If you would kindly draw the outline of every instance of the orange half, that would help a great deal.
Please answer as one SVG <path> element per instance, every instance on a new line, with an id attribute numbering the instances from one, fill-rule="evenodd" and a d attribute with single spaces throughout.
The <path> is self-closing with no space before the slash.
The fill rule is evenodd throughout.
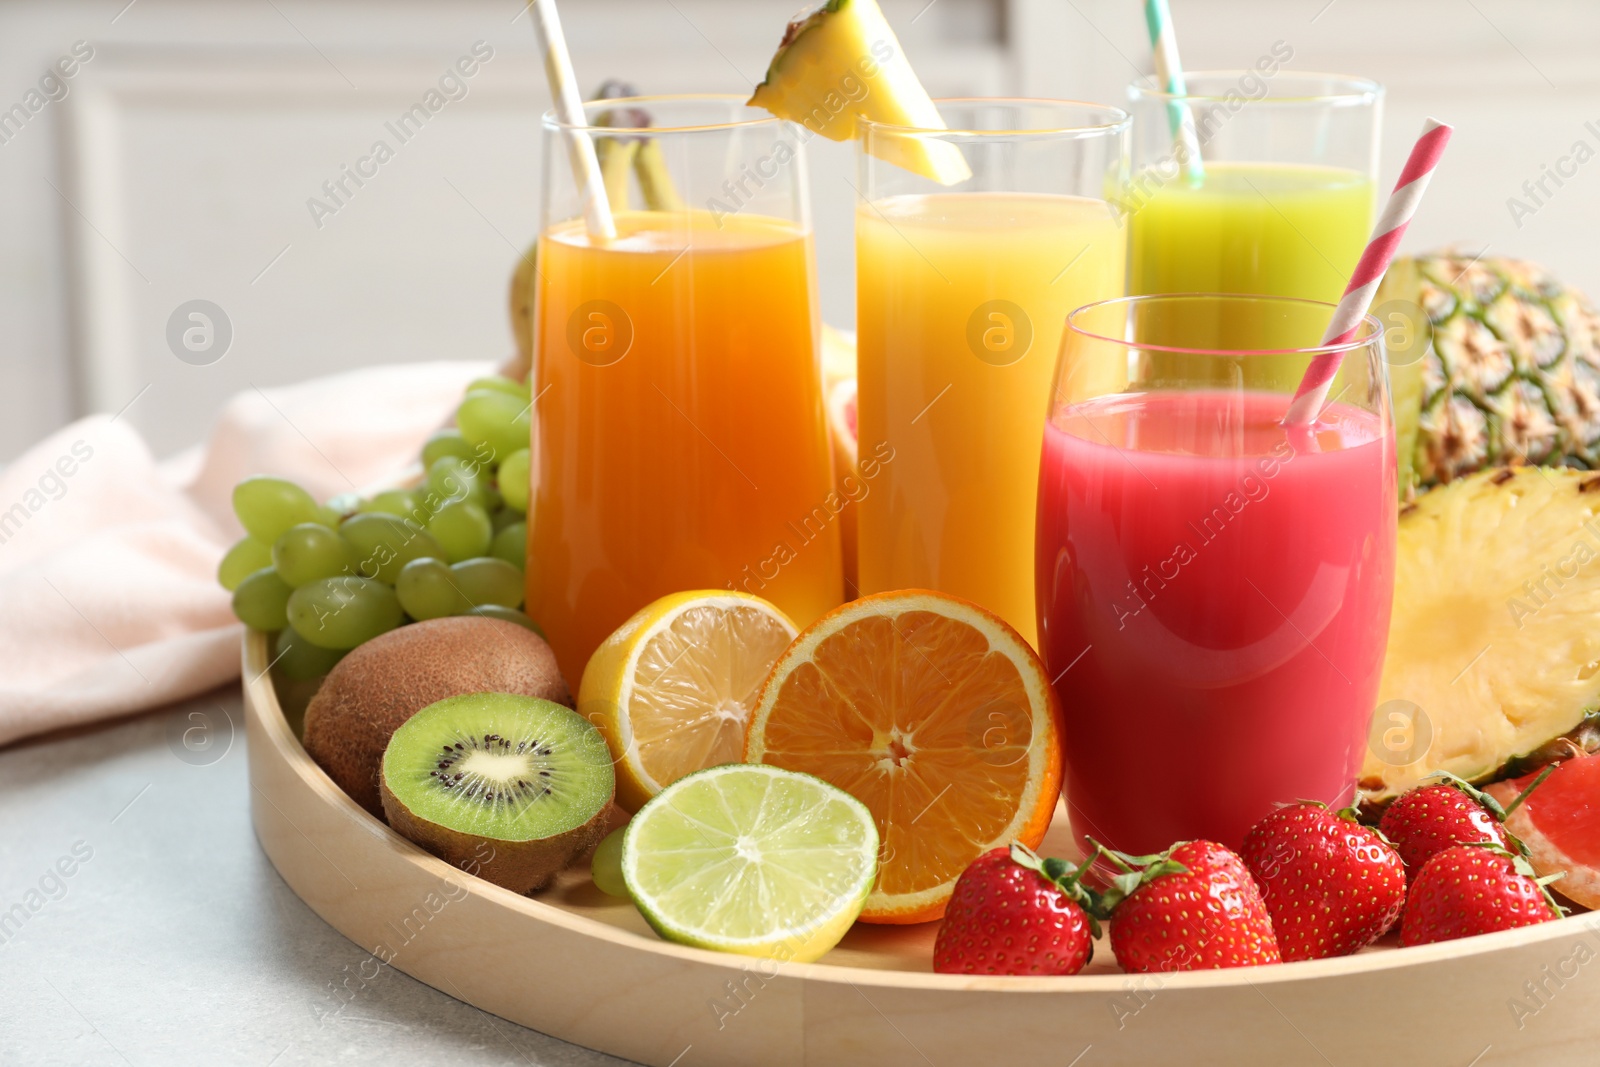
<path id="1" fill-rule="evenodd" d="M 1062 779 L 1061 714 L 1042 663 L 1022 637 L 998 616 L 964 600 L 934 591 L 912 590 L 872 595 L 835 609 L 802 632 L 778 660 L 763 687 L 747 733 L 744 759 L 816 775 L 860 799 L 875 816 L 882 845 L 878 880 L 860 917 L 872 923 L 913 923 L 941 918 L 958 876 L 979 854 L 1015 841 L 1037 847 L 1047 830 Z"/>

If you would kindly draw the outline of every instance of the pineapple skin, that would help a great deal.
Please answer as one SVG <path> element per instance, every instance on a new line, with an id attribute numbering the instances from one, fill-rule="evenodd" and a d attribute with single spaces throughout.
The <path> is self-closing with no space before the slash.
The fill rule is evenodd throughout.
<path id="1" fill-rule="evenodd" d="M 1397 260 L 1376 299 L 1377 307 L 1407 307 L 1419 327 L 1424 316 L 1433 341 L 1418 361 L 1391 368 L 1401 459 L 1401 492 L 1426 490 L 1487 467 L 1523 465 L 1566 466 L 1586 470 L 1600 468 L 1600 317 L 1584 294 L 1563 285 L 1536 263 L 1508 258 L 1468 258 L 1452 252 Z M 1414 421 L 1414 443 L 1408 446 L 1407 431 Z"/>
<path id="2" fill-rule="evenodd" d="M 1600 473 L 1526 467 L 1476 472 L 1429 492 L 1400 516 L 1394 607 L 1376 713 L 1359 784 L 1371 811 L 1440 769 L 1480 783 L 1523 773 L 1545 763 L 1600 746 L 1600 627 L 1593 622 L 1600 613 Z M 1402 746 L 1389 743 L 1396 708 L 1417 708 Z"/>

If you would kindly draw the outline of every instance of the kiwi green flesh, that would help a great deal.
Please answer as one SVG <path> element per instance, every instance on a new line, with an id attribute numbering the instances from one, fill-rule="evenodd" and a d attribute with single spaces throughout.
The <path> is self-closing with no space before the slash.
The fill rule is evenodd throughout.
<path id="1" fill-rule="evenodd" d="M 509 694 L 473 694 L 448 698 L 424 708 L 396 730 L 384 754 L 381 778 L 382 803 L 390 825 L 404 836 L 443 859 L 521 894 L 539 889 L 603 837 L 608 827 L 607 810 L 614 794 L 614 775 L 606 742 L 593 725 L 569 709 L 545 700 Z"/>
<path id="2" fill-rule="evenodd" d="M 393 732 L 420 709 L 439 700 L 473 692 L 515 693 L 571 706 L 572 698 L 547 644 L 533 631 L 499 620 L 464 616 L 443 618 L 404 625 L 360 646 L 342 658 L 306 703 L 302 700 L 304 749 L 337 785 L 376 818 L 385 818 L 379 787 L 382 759 Z"/>

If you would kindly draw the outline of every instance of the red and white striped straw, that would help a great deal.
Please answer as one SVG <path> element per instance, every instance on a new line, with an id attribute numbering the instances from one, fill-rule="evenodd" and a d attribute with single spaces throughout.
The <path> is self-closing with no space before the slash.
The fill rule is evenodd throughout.
<path id="1" fill-rule="evenodd" d="M 1429 118 L 1410 154 L 1393 191 L 1324 334 L 1321 346 L 1335 346 L 1354 339 L 1453 132 L 1453 127 Z M 1306 371 L 1283 421 L 1285 425 L 1308 425 L 1320 411 L 1343 357 L 1336 352 L 1316 356 Z"/>

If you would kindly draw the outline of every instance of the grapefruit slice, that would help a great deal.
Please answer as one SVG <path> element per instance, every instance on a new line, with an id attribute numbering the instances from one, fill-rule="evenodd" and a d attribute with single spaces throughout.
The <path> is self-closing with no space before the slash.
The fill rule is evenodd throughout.
<path id="1" fill-rule="evenodd" d="M 858 469 L 858 425 L 857 380 L 851 377 L 836 381 L 828 392 L 826 400 L 833 452 L 835 490 L 844 503 L 839 513 L 843 573 L 848 596 L 858 592 L 857 503 L 868 491 Z"/>
<path id="2" fill-rule="evenodd" d="M 910 590 L 873 595 L 833 610 L 804 631 L 778 660 L 760 692 L 746 741 L 745 760 L 813 774 L 857 797 L 873 814 L 882 846 L 877 882 L 860 916 L 865 922 L 912 923 L 941 918 L 959 874 L 979 855 L 1014 842 L 1037 847 L 1050 823 L 1062 777 L 1061 713 L 1042 664 L 1028 644 L 999 617 L 976 605 L 935 591 Z"/>
<path id="3" fill-rule="evenodd" d="M 825 394 L 831 391 L 835 384 L 845 379 L 855 379 L 857 375 L 857 342 L 855 332 L 842 330 L 823 323 L 821 334 L 821 352 L 822 374 Z"/>
<path id="4" fill-rule="evenodd" d="M 1511 811 L 1504 825 L 1529 848 L 1529 860 L 1538 876 L 1567 872 L 1549 887 L 1587 909 L 1600 908 L 1600 754 L 1577 756 L 1557 766 L 1547 779 Z M 1526 776 L 1489 785 L 1483 790 L 1508 807 L 1537 777 L 1537 771 Z"/>

